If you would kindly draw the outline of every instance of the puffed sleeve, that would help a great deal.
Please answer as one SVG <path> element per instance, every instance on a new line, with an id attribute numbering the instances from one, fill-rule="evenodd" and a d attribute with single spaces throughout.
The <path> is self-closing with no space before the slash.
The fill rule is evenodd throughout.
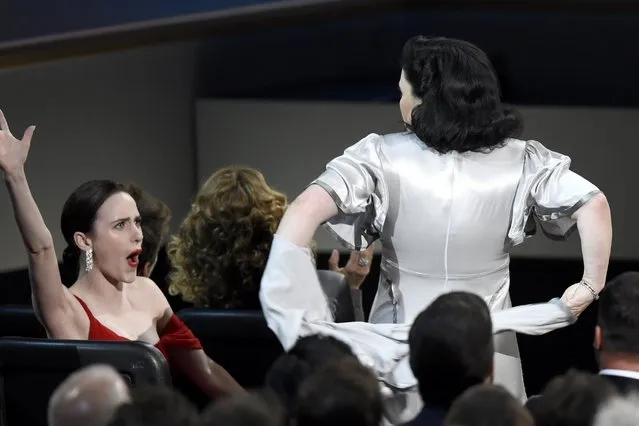
<path id="1" fill-rule="evenodd" d="M 327 222 L 324 226 L 348 248 L 358 250 L 367 247 L 378 238 L 383 226 L 388 208 L 388 189 L 384 178 L 381 147 L 383 142 L 383 136 L 376 134 L 371 134 L 354 145 L 346 149 L 342 155 L 332 160 L 327 164 L 325 172 L 318 177 L 312 184 L 317 184 L 327 191 L 334 200 L 340 211 L 338 215 Z"/>
<path id="2" fill-rule="evenodd" d="M 525 148 L 523 170 L 515 198 L 513 208 L 512 220 L 509 236 L 512 245 L 520 244 L 526 236 L 535 234 L 537 222 L 546 235 L 554 239 L 566 239 L 575 228 L 576 220 L 571 216 L 594 196 L 601 192 L 598 188 L 586 179 L 570 170 L 571 159 L 567 156 L 550 150 L 537 141 L 528 141 Z"/>
<path id="3" fill-rule="evenodd" d="M 177 315 L 173 314 L 161 334 L 162 344 L 169 349 L 175 348 L 197 350 L 202 349 L 202 345 L 189 328 L 179 319 Z"/>

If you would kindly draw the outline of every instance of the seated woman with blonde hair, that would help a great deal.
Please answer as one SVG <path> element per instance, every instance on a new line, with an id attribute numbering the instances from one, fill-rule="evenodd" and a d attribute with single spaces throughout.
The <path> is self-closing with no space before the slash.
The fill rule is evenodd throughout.
<path id="1" fill-rule="evenodd" d="M 201 187 L 190 210 L 177 233 L 169 244 L 168 253 L 173 269 L 169 279 L 169 290 L 171 294 L 180 294 L 182 298 L 198 307 L 260 310 L 259 287 L 275 232 L 287 207 L 287 197 L 270 187 L 260 172 L 248 167 L 233 166 L 223 168 L 214 173 Z M 329 263 L 332 271 L 319 270 L 318 275 L 336 321 L 364 321 L 364 316 L 359 288 L 369 271 L 374 248 L 365 251 L 353 252 L 345 268 L 338 268 L 338 253 L 334 250 Z"/>

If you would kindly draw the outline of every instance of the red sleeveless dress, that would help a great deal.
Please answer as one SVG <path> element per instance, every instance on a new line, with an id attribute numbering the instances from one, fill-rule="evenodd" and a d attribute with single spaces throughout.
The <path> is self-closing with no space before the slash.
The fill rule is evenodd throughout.
<path id="1" fill-rule="evenodd" d="M 160 340 L 154 345 L 165 357 L 170 365 L 170 350 L 173 348 L 197 350 L 202 348 L 200 341 L 194 335 L 190 329 L 174 313 L 160 335 Z M 94 316 L 84 301 L 78 297 L 75 296 L 85 311 L 90 321 L 88 340 L 130 341 L 130 339 L 122 337 L 105 326 L 98 320 Z"/>

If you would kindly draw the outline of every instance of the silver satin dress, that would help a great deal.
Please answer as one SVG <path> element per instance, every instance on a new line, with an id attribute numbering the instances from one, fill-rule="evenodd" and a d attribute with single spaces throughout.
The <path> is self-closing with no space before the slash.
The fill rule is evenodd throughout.
<path id="1" fill-rule="evenodd" d="M 329 162 L 324 173 L 312 183 L 321 186 L 333 197 L 341 213 L 325 225 L 344 245 L 352 249 L 360 249 L 379 239 L 382 247 L 381 276 L 369 320 L 373 323 L 409 323 L 440 294 L 456 290 L 468 291 L 482 296 L 493 313 L 510 307 L 509 286 L 509 248 L 521 243 L 539 225 L 547 236 L 564 239 L 577 225 L 571 217 L 575 211 L 600 191 L 589 181 L 569 170 L 571 158 L 547 149 L 540 142 L 509 139 L 504 146 L 485 153 L 468 152 L 440 154 L 426 146 L 414 134 L 406 132 L 386 135 L 371 134 L 346 150 L 343 155 Z M 515 333 L 509 332 L 496 335 L 495 379 L 523 401 L 526 397 Z"/>

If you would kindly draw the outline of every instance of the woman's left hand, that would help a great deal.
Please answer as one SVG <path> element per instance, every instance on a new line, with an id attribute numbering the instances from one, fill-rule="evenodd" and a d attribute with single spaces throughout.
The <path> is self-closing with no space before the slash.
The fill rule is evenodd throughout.
<path id="1" fill-rule="evenodd" d="M 567 288 L 561 298 L 562 302 L 566 305 L 575 316 L 579 316 L 595 299 L 591 290 L 581 283 L 576 283 Z"/>

